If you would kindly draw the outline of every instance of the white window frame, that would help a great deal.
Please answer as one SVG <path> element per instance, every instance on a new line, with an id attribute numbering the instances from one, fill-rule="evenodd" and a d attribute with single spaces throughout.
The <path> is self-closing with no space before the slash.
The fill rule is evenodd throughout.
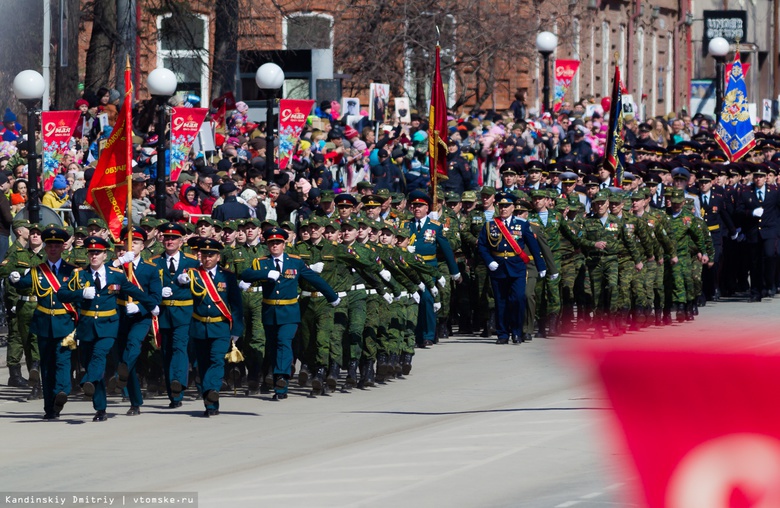
<path id="1" fill-rule="evenodd" d="M 642 98 L 644 91 L 645 42 L 645 32 L 644 27 L 641 26 L 636 29 L 637 47 L 637 85 L 634 87 L 637 92 L 637 96 L 633 98 L 638 106 L 640 118 L 645 120 L 646 116 L 646 112 L 643 107 L 643 103 Z"/>
<path id="2" fill-rule="evenodd" d="M 327 19 L 329 22 L 330 27 L 329 34 L 329 48 L 317 48 L 320 49 L 333 49 L 334 39 L 334 17 L 330 14 L 319 12 L 295 12 L 286 15 L 282 19 L 282 49 L 287 51 L 288 47 L 287 36 L 288 38 L 288 21 L 290 18 L 303 17 L 315 17 Z"/>
<path id="3" fill-rule="evenodd" d="M 209 38 L 210 28 L 210 21 L 208 16 L 204 14 L 193 13 L 193 16 L 197 17 L 204 23 L 203 38 L 203 48 L 201 51 L 189 50 L 166 50 L 162 49 L 162 42 L 161 33 L 163 20 L 172 17 L 172 13 L 168 13 L 157 16 L 156 25 L 158 33 L 157 42 L 157 68 L 164 68 L 164 59 L 168 58 L 172 59 L 185 58 L 199 58 L 201 61 L 201 69 L 200 90 L 201 104 L 210 104 L 209 89 L 209 78 L 210 80 L 208 55 L 210 54 Z"/>
<path id="4" fill-rule="evenodd" d="M 573 20 L 574 38 L 574 56 L 580 63 L 574 76 L 572 85 L 573 103 L 577 101 L 581 98 L 580 91 L 580 86 L 581 48 L 581 23 L 579 18 L 575 17 Z"/>
<path id="5" fill-rule="evenodd" d="M 611 95 L 610 85 L 611 79 L 610 65 L 611 51 L 611 30 L 609 22 L 603 20 L 602 25 L 602 97 L 610 97 Z"/>

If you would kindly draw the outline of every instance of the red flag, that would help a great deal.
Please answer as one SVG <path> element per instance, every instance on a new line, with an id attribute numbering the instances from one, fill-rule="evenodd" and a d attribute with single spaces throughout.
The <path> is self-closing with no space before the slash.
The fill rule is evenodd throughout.
<path id="1" fill-rule="evenodd" d="M 448 129 L 447 124 L 447 108 L 440 68 L 440 47 L 437 43 L 436 49 L 435 66 L 429 115 L 429 165 L 432 182 L 432 190 L 434 198 L 436 198 L 436 185 L 439 178 L 448 179 L 447 154 Z"/>
<path id="2" fill-rule="evenodd" d="M 636 342 L 605 345 L 592 354 L 619 426 L 610 432 L 629 453 L 640 478 L 635 503 L 648 508 L 696 508 L 779 507 L 780 503 L 780 408 L 776 401 L 777 387 L 780 383 L 780 356 L 775 345 L 767 345 L 757 338 L 771 336 L 775 333 L 768 325 L 762 330 L 750 329 L 750 336 L 727 325 L 718 333 L 724 337 L 667 337 L 640 345 Z"/>
<path id="3" fill-rule="evenodd" d="M 213 119 L 218 128 L 219 127 L 224 126 L 226 122 L 227 112 L 236 109 L 236 101 L 234 95 L 231 91 L 229 91 L 216 98 L 212 102 L 212 107 L 217 108 L 217 112 Z"/>
<path id="4" fill-rule="evenodd" d="M 121 113 L 108 139 L 105 147 L 102 151 L 88 189 L 86 200 L 106 222 L 114 238 L 118 239 L 127 212 L 129 190 L 128 186 L 132 171 L 132 120 L 131 114 L 132 88 L 131 73 L 128 59 L 128 64 L 125 70 L 125 94 Z"/>

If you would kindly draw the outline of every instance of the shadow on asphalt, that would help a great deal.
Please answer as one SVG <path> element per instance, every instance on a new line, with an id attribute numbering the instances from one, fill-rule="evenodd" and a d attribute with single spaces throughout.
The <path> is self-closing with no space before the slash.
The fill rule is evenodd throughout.
<path id="1" fill-rule="evenodd" d="M 510 408 L 502 409 L 480 410 L 455 411 L 451 412 L 416 412 L 394 411 L 351 411 L 347 413 L 356 414 L 386 414 L 405 415 L 436 416 L 466 414 L 494 413 L 511 412 L 564 411 L 570 411 L 593 410 L 598 411 L 611 409 L 606 407 L 564 407 L 562 408 Z"/>

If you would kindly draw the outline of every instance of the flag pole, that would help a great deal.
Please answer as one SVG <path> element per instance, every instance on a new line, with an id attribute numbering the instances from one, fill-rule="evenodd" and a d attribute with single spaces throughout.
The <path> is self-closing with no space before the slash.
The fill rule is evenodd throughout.
<path id="1" fill-rule="evenodd" d="M 129 253 L 132 249 L 132 152 L 132 136 L 133 134 L 132 123 L 131 102 L 128 97 L 132 94 L 131 72 L 130 59 L 127 54 L 125 73 L 125 98 L 123 107 L 125 118 L 125 131 L 127 158 L 126 159 L 126 171 L 127 201 L 127 250 Z M 162 136 L 162 132 L 157 135 Z"/>

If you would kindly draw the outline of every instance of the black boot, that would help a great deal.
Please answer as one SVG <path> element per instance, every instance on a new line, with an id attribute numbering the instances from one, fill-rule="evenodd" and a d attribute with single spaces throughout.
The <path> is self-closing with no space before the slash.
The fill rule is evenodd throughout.
<path id="1" fill-rule="evenodd" d="M 298 375 L 298 383 L 300 387 L 305 387 L 308 385 L 308 381 L 310 376 L 310 370 L 306 364 L 302 363 L 301 369 Z"/>
<path id="2" fill-rule="evenodd" d="M 319 367 L 316 372 L 311 382 L 312 389 L 311 396 L 323 394 L 323 389 L 325 382 L 326 371 L 325 367 Z"/>
<path id="3" fill-rule="evenodd" d="M 412 368 L 412 354 L 408 353 L 402 353 L 401 359 L 402 371 L 403 375 L 408 375 Z"/>
<path id="4" fill-rule="evenodd" d="M 554 313 L 548 316 L 549 330 L 548 334 L 548 338 L 554 338 L 560 335 L 559 315 Z"/>
<path id="5" fill-rule="evenodd" d="M 361 360 L 359 367 L 359 374 L 360 372 L 359 380 L 357 384 L 357 388 L 362 389 L 366 388 L 366 380 L 368 372 L 369 361 L 365 360 Z"/>
<path id="6" fill-rule="evenodd" d="M 686 305 L 682 303 L 678 303 L 677 305 L 676 303 L 676 318 L 677 322 L 684 322 L 686 319 Z"/>
<path id="7" fill-rule="evenodd" d="M 539 318 L 538 321 L 538 331 L 536 337 L 539 338 L 547 338 L 547 332 L 546 325 L 547 327 L 546 318 Z"/>
<path id="8" fill-rule="evenodd" d="M 340 374 L 340 365 L 334 361 L 331 361 L 330 367 L 327 375 L 326 382 L 328 389 L 332 392 L 336 390 L 337 385 Z"/>
<path id="9" fill-rule="evenodd" d="M 21 365 L 17 365 L 13 366 L 9 366 L 9 375 L 10 373 L 8 384 L 9 387 L 25 388 L 28 387 L 28 381 L 22 375 L 21 369 Z"/>
<path id="10" fill-rule="evenodd" d="M 29 370 L 28 384 L 35 384 L 40 382 L 40 361 L 33 361 L 31 366 Z"/>
<path id="11" fill-rule="evenodd" d="M 438 332 L 437 334 L 439 338 L 444 339 L 449 338 L 449 327 L 446 319 L 441 319 L 443 320 L 439 320 L 437 324 Z"/>
<path id="12" fill-rule="evenodd" d="M 399 354 L 395 353 L 390 355 L 389 361 L 390 365 L 389 376 L 392 377 L 397 377 L 401 375 L 402 369 L 400 362 Z"/>
<path id="13" fill-rule="evenodd" d="M 350 360 L 347 370 L 347 376 L 343 388 L 345 390 L 349 390 L 353 388 L 357 385 L 358 381 L 358 372 L 357 374 L 358 366 L 358 360 Z"/>
<path id="14" fill-rule="evenodd" d="M 685 306 L 685 320 L 688 321 L 693 321 L 695 316 L 694 312 L 695 302 L 691 301 L 692 302 L 688 302 Z"/>
<path id="15" fill-rule="evenodd" d="M 663 310 L 663 325 L 672 325 L 671 309 L 670 307 L 665 307 Z"/>
<path id="16" fill-rule="evenodd" d="M 633 319 L 629 328 L 632 331 L 637 331 L 641 330 L 644 326 L 645 320 L 645 309 L 643 306 L 639 306 L 634 309 L 633 314 Z"/>
<path id="17" fill-rule="evenodd" d="M 43 398 L 42 389 L 40 381 L 32 384 L 32 389 L 30 393 L 27 398 L 28 402 L 29 401 L 35 400 Z"/>
<path id="18" fill-rule="evenodd" d="M 388 373 L 390 366 L 388 359 L 388 355 L 385 353 L 379 353 L 377 356 L 377 363 L 376 370 L 377 376 L 381 376 L 382 381 Z"/>
<path id="19" fill-rule="evenodd" d="M 374 361 L 370 361 L 368 364 L 368 370 L 366 375 L 365 384 L 366 387 L 373 387 L 376 385 L 375 378 Z"/>
<path id="20" fill-rule="evenodd" d="M 693 300 L 690 304 L 692 308 L 691 307 L 692 314 L 693 316 L 697 316 L 699 315 L 698 302 L 697 300 Z"/>

